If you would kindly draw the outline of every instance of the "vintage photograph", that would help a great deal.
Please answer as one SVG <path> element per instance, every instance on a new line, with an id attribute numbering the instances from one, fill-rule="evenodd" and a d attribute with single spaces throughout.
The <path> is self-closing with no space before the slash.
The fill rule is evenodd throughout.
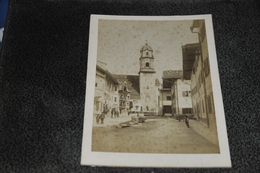
<path id="1" fill-rule="evenodd" d="M 209 49 L 206 22 L 205 18 L 186 18 L 182 20 L 168 20 L 168 17 L 151 20 L 151 16 L 144 20 L 138 20 L 118 18 L 104 19 L 100 17 L 96 22 L 97 27 L 95 57 L 89 57 L 89 61 L 96 61 L 90 64 L 93 72 L 91 81 L 89 79 L 86 87 L 91 86 L 93 97 L 86 96 L 89 108 L 85 120 L 91 121 L 88 134 L 90 135 L 89 150 L 94 153 L 155 154 L 220 154 L 220 144 L 218 134 L 217 117 L 220 116 L 216 110 L 216 100 L 212 82 L 213 78 L 211 64 L 213 63 Z"/>

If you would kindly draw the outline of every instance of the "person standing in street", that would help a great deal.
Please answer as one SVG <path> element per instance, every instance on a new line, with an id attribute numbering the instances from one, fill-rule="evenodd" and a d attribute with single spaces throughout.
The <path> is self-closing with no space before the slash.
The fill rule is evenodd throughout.
<path id="1" fill-rule="evenodd" d="M 117 118 L 119 118 L 119 110 L 117 108 L 116 113 Z"/>
<path id="2" fill-rule="evenodd" d="M 107 111 L 104 110 L 101 114 L 100 116 L 101 124 L 104 124 L 104 121 Z"/>
<path id="3" fill-rule="evenodd" d="M 100 116 L 100 114 L 97 114 L 96 119 L 96 123 L 99 124 Z"/>
<path id="4" fill-rule="evenodd" d="M 112 108 L 110 114 L 111 112 L 111 118 L 113 118 L 113 110 Z"/>
<path id="5" fill-rule="evenodd" d="M 187 115 L 185 117 L 185 122 L 187 127 L 189 128 L 189 119 Z"/>

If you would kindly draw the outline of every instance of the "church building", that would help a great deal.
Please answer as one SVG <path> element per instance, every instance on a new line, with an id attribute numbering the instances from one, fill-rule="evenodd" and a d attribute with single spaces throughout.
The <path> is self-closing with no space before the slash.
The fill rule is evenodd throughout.
<path id="1" fill-rule="evenodd" d="M 120 110 L 120 116 L 128 115 L 130 111 L 131 112 L 142 112 L 145 116 L 150 115 L 158 115 L 159 105 L 159 89 L 160 83 L 158 79 L 156 79 L 156 73 L 154 65 L 154 60 L 153 51 L 151 47 L 146 43 L 140 50 L 141 55 L 139 59 L 140 65 L 140 69 L 138 75 L 118 74 L 111 74 L 106 68 L 106 64 L 98 61 L 96 71 L 96 80 L 95 97 L 95 101 L 96 105 L 95 110 L 99 110 L 99 105 L 106 105 L 108 109 L 116 108 Z"/>
<path id="2" fill-rule="evenodd" d="M 151 47 L 147 43 L 140 49 L 141 57 L 139 58 L 140 64 L 139 76 L 140 96 L 140 100 L 143 107 L 143 111 L 145 112 L 149 112 L 152 114 L 158 114 L 158 95 L 159 97 L 158 87 L 159 87 L 156 82 L 156 78 L 155 73 L 156 73 L 154 65 L 154 60 L 153 51 Z"/>

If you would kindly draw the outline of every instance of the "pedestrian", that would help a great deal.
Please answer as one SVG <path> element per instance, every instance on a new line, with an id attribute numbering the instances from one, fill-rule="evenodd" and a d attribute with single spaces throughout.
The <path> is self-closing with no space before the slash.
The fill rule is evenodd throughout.
<path id="1" fill-rule="evenodd" d="M 113 114 L 114 118 L 117 118 L 116 111 L 116 109 L 114 107 Z"/>
<path id="2" fill-rule="evenodd" d="M 119 117 L 119 112 L 120 111 L 116 110 L 116 115 L 118 119 Z"/>
<path id="3" fill-rule="evenodd" d="M 111 118 L 113 118 L 113 110 L 112 108 L 110 114 L 111 112 Z"/>
<path id="4" fill-rule="evenodd" d="M 102 125 L 104 122 L 106 111 L 103 111 L 100 116 L 101 122 Z"/>
<path id="5" fill-rule="evenodd" d="M 189 119 L 187 115 L 185 117 L 185 122 L 188 128 L 189 128 Z"/>
<path id="6" fill-rule="evenodd" d="M 96 119 L 96 123 L 99 124 L 100 116 L 100 114 L 97 114 Z"/>

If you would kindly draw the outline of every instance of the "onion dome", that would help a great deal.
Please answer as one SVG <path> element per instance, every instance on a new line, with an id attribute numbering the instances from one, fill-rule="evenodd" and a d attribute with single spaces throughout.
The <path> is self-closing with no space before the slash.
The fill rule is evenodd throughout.
<path id="1" fill-rule="evenodd" d="M 153 51 L 150 45 L 149 46 L 147 42 L 141 49 L 140 52 L 142 52 L 148 50 L 149 51 Z"/>

